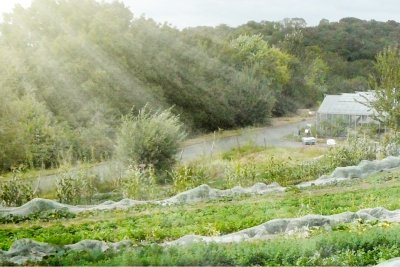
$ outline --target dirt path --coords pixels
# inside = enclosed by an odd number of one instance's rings
[[[280,121],[273,126],[246,130],[235,133],[237,135],[231,136],[223,136],[219,138],[203,138],[206,140],[201,142],[201,138],[197,138],[192,143],[190,139],[177,157],[182,162],[187,162],[200,157],[209,157],[217,153],[223,152],[238,146],[244,145],[249,142],[251,142],[259,146],[301,147],[303,145],[299,142],[296,142],[284,140],[285,137],[293,133],[297,133],[300,128],[304,127],[308,123],[312,123],[314,119],[308,119],[304,121],[283,123]],[[104,181],[113,177],[117,177],[122,174],[121,166],[114,162],[109,161],[97,164],[86,171],[88,175],[95,175],[99,177],[100,181]],[[33,183],[35,188],[37,188],[42,192],[51,192],[56,186],[57,174],[32,178]],[[79,167],[76,167],[71,173],[72,176],[78,173]]]

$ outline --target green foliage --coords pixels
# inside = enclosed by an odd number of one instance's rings
[[[289,160],[279,159],[272,157],[260,163],[246,162],[234,162],[225,170],[225,179],[231,186],[239,184],[248,186],[256,182],[265,182],[267,183],[276,182],[283,186],[294,185],[306,181],[316,179],[320,176],[331,172],[337,167],[356,165],[362,160],[371,160],[376,159],[376,146],[360,139],[350,140],[349,145],[340,146],[330,149],[326,155],[319,159],[306,162],[296,163]]]
[[[169,175],[172,181],[174,193],[177,193],[194,188],[206,182],[207,174],[205,168],[201,166],[191,165],[183,165],[177,167],[170,172]]]
[[[33,199],[35,195],[35,193],[32,187],[33,185],[27,182],[22,180],[18,177],[15,172],[14,175],[9,181],[0,181],[0,204],[7,206],[20,206]]]
[[[385,47],[398,41],[399,26],[396,22],[365,21],[349,18],[333,23],[325,21],[316,27],[307,27],[302,19],[287,19],[281,22],[250,22],[235,28],[222,25],[215,27],[196,27],[180,31],[165,24],[161,25],[149,19],[135,17],[122,2],[72,1],[34,0],[29,8],[18,7],[5,16],[0,26],[0,147],[0,171],[8,171],[20,164],[33,168],[52,168],[63,162],[87,161],[92,162],[107,160],[114,154],[114,140],[121,118],[130,113],[133,105],[136,113],[146,105],[163,109],[174,105],[173,114],[179,114],[186,127],[194,132],[233,128],[257,124],[268,124],[272,115],[278,116],[293,112],[299,107],[313,107],[321,100],[324,94],[368,90],[367,76],[374,71],[374,56]]]
[[[376,145],[360,138],[349,140],[349,144],[346,146],[337,146],[329,150],[329,152],[325,155],[323,160],[328,166],[332,168],[340,166],[345,166],[356,165],[362,160],[376,160],[377,149]]]
[[[53,210],[42,212],[33,213],[28,216],[16,216],[11,214],[4,216],[0,217],[0,224],[9,224],[11,223],[16,224],[28,221],[37,221],[46,222],[55,220],[66,219],[71,219],[76,217],[76,215],[75,214],[70,212],[66,209],[62,209],[58,210]]]
[[[176,247],[163,247],[154,245],[139,247],[119,253],[108,252],[102,255],[98,253],[83,253],[71,252],[66,255],[48,258],[43,264],[48,265],[64,265],[70,263],[76,264],[123,265],[157,265],[180,266],[223,266],[227,265],[234,266],[251,266],[255,265],[266,266],[334,266],[341,265],[360,266],[373,265],[392,258],[400,256],[399,250],[400,246],[398,241],[399,235],[399,226],[386,229],[379,227],[374,227],[363,232],[335,232],[327,233],[308,239],[283,239],[253,242],[246,242],[230,244],[208,244],[202,243]]]
[[[261,35],[254,35],[250,36],[246,35],[241,35],[229,43],[235,53],[233,56],[236,63],[241,70],[247,67],[255,67],[256,71],[255,75],[260,76],[265,76],[270,79],[282,83],[289,81],[289,74],[288,63],[290,59],[289,55],[279,49],[274,47],[270,47],[266,41],[264,41]]]
[[[336,118],[324,120],[320,122],[320,125],[318,125],[318,130],[317,132],[319,137],[343,137],[347,135],[348,133],[348,129],[350,126],[348,122],[344,118],[340,117],[336,117]]]
[[[244,145],[239,147],[236,147],[222,154],[222,159],[226,160],[230,160],[239,159],[244,156],[250,154],[260,152],[264,150],[264,148],[257,146],[252,143],[248,143]]]
[[[398,156],[400,152],[400,139],[398,134],[394,132],[389,132],[385,134],[384,134],[382,139],[380,141],[380,147],[382,148],[382,152],[381,150],[383,156]]]
[[[155,171],[152,167],[145,168],[141,168],[137,166],[130,165],[124,177],[118,182],[118,189],[122,194],[124,198],[131,198],[143,200],[154,199],[156,191],[157,177]]]
[[[74,174],[70,172],[66,171],[60,174],[59,178],[57,179],[56,190],[56,194],[58,199],[60,203],[75,204],[91,204],[93,199],[94,194],[97,192],[96,185],[96,176],[89,175],[85,170],[80,170],[78,173]]]
[[[239,185],[245,186],[247,185],[254,184],[254,182],[262,180],[258,177],[261,175],[256,168],[257,167],[253,164],[241,164],[237,162],[236,163],[232,163],[225,171],[226,186],[231,187]]]
[[[74,243],[87,238],[115,242],[124,239],[129,239],[136,243],[160,242],[177,239],[187,234],[212,235],[227,234],[257,225],[276,218],[287,218],[304,216],[308,214],[318,214],[327,215],[373,207],[384,207],[392,210],[400,208],[396,197],[400,192],[398,172],[394,172],[393,179],[387,180],[386,176],[378,175],[378,177],[356,182],[333,185],[322,190],[318,188],[298,192],[292,191],[282,194],[251,197],[236,197],[194,204],[189,207],[177,205],[161,207],[157,205],[151,205],[137,206],[128,210],[123,210],[91,212],[77,215],[74,220],[56,221],[50,222],[44,226],[42,223],[33,221],[27,226],[15,228],[11,225],[2,226],[0,230],[0,249],[7,249],[15,239],[32,238],[38,241],[50,242],[54,244],[65,244]],[[102,219],[94,221],[98,218]]]
[[[375,64],[376,76],[372,83],[371,87],[375,90],[376,98],[370,105],[378,112],[377,117],[397,133],[400,129],[400,102],[399,104],[400,96],[400,50],[399,46],[389,46],[377,55]]]
[[[28,95],[18,98],[15,93],[8,90],[2,89],[0,92],[0,124],[2,125],[0,131],[0,145],[2,148],[0,152],[0,170],[10,170],[20,165],[24,165],[31,168],[42,168],[56,166],[58,161],[59,150],[63,149],[62,141],[63,134],[51,115],[46,109],[44,105],[36,100],[33,95]]]
[[[264,118],[270,116],[270,113],[275,105],[276,98],[280,95],[283,86],[289,81],[290,77],[289,63],[291,59],[291,56],[278,48],[272,47],[263,39],[261,35],[241,35],[229,42],[231,60],[235,68],[247,75],[246,79],[250,81],[252,86],[245,87],[245,92],[238,95],[234,94],[233,105],[242,111],[238,114],[240,118],[239,123],[243,121],[241,125],[245,125],[258,122],[256,118]]]
[[[153,113],[146,108],[142,108],[137,116],[128,116],[123,118],[122,124],[117,135],[117,140],[116,155],[118,159],[127,164],[138,166],[144,166],[144,168],[151,166],[157,171],[163,170],[171,168],[175,161],[175,156],[179,149],[180,142],[185,136],[182,123],[179,121],[179,117],[172,114],[170,109]]]

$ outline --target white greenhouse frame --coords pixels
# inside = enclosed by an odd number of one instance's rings
[[[349,128],[357,129],[359,125],[374,124],[378,124],[380,129],[380,123],[374,119],[377,114],[376,111],[368,104],[375,99],[375,93],[372,91],[365,92],[345,93],[338,95],[326,95],[317,112],[316,117],[316,124],[317,130],[321,130],[323,121],[328,121],[335,122],[339,119],[345,122]]]

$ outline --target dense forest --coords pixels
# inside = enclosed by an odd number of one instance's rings
[[[368,77],[372,74],[375,55],[385,47],[396,43],[400,38],[400,24],[394,21],[382,22],[345,18],[335,23],[323,19],[317,27],[308,27],[302,18],[286,19],[279,22],[249,22],[238,27],[222,25],[215,27],[198,27],[179,30],[167,24],[159,24],[150,19],[136,16],[121,2],[102,3],[91,0],[34,0],[29,8],[15,7],[12,13],[5,15],[0,27],[0,168],[4,172],[20,165],[31,167],[52,167],[65,160],[78,160],[96,161],[110,158],[113,154],[115,133],[124,115],[134,114],[146,105],[155,110],[163,110],[172,107],[172,112],[179,114],[188,131],[193,133],[268,123],[269,118],[294,112],[298,108],[316,106],[326,93],[350,92],[369,89]]]

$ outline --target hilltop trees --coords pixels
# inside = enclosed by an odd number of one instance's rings
[[[281,94],[283,86],[287,83],[290,77],[289,63],[291,59],[290,55],[275,47],[271,47],[265,40],[263,40],[261,35],[241,35],[229,42],[229,51],[230,59],[236,69],[242,73],[237,80],[235,78],[235,84],[240,84],[234,88],[238,90],[231,98],[231,103],[241,111],[237,113],[236,122],[240,125],[246,125],[257,122],[261,123],[271,116],[272,109],[280,104],[276,101]],[[247,81],[247,87],[244,81]]]

